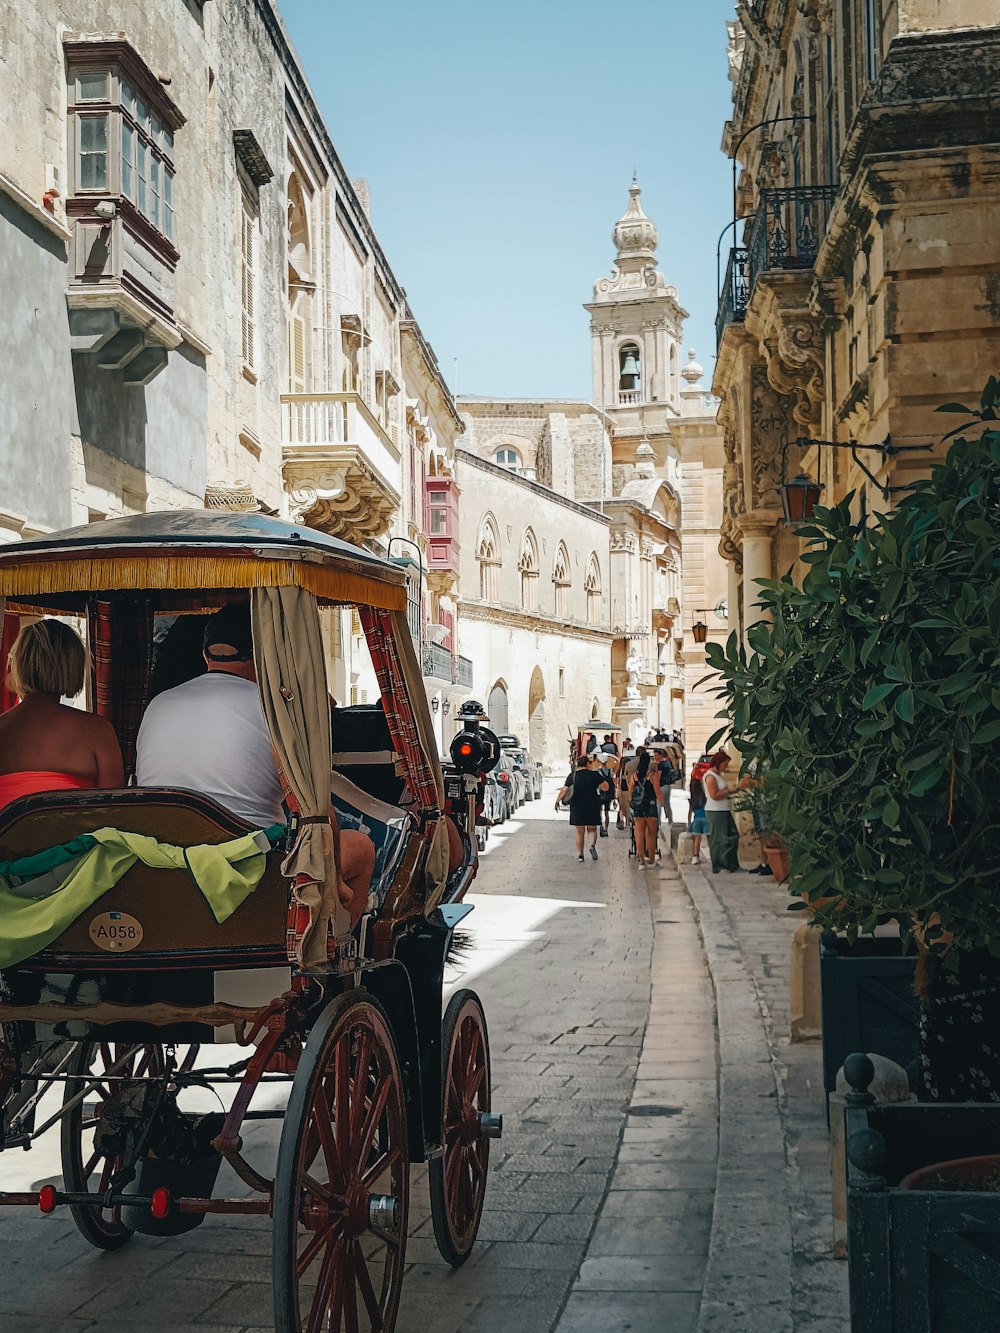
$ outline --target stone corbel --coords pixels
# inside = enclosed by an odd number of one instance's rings
[[[820,424],[825,393],[825,352],[822,322],[802,309],[794,313],[781,314],[776,330],[760,340],[761,353],[766,357],[768,381],[778,393],[794,398],[792,417],[796,424],[804,428],[814,428]]]

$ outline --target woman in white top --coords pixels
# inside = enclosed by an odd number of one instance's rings
[[[733,788],[729,784],[725,773],[730,763],[730,756],[722,750],[712,756],[709,767],[702,780],[706,796],[705,810],[707,819],[712,872],[717,873],[721,870],[737,873],[740,869],[737,855],[739,835],[731,810],[731,791],[747,786],[750,780],[746,777]]]

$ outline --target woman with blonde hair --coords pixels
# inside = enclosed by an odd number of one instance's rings
[[[125,784],[119,743],[108,720],[62,703],[62,697],[74,698],[83,688],[88,660],[86,648],[77,634],[60,620],[44,619],[23,627],[11,647],[7,667],[9,686],[19,697],[17,705],[0,716],[0,808],[22,796],[44,791],[90,788],[115,789]]]

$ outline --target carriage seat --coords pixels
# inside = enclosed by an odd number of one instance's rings
[[[370,838],[375,848],[375,864],[370,890],[368,910],[376,910],[384,901],[406,850],[412,824],[410,816],[399,807],[378,799],[335,770],[331,775],[331,801],[341,828],[360,831]]]
[[[288,884],[280,872],[281,850],[269,852],[261,881],[225,922],[218,923],[192,876],[137,861],[95,905],[95,910],[126,913],[143,924],[142,945],[121,958],[131,966],[142,966],[169,956],[176,962],[208,955],[229,960],[228,966],[247,966],[286,959]],[[42,792],[17,799],[0,811],[0,861],[14,861],[67,843],[103,827],[154,837],[158,842],[187,847],[225,843],[255,830],[209,797],[187,789],[122,789]],[[97,952],[87,937],[89,912],[72,924],[39,957],[40,961],[55,954],[80,956]]]

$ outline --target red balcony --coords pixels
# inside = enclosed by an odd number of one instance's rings
[[[457,576],[459,571],[459,516],[458,512],[459,488],[452,477],[426,477],[424,489],[424,514],[425,530],[428,536],[427,563],[429,572],[439,571]]]

